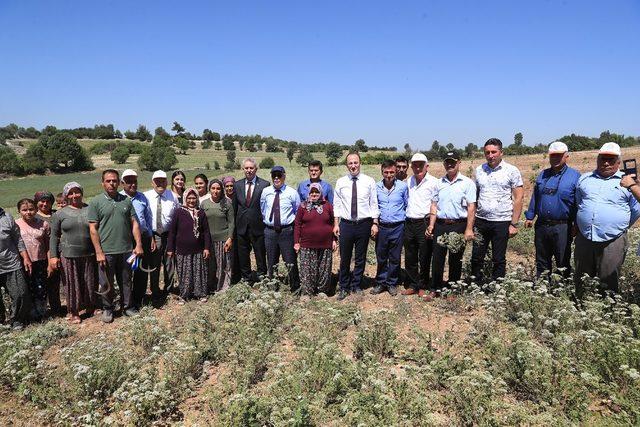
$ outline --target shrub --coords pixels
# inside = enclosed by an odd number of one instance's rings
[[[177,163],[177,159],[174,150],[170,147],[163,144],[153,144],[144,148],[138,160],[138,164],[143,170],[154,171],[159,169],[164,170],[171,170]]]
[[[384,315],[377,315],[370,320],[360,325],[355,342],[354,357],[357,359],[361,359],[368,355],[379,360],[393,355],[396,345],[396,332],[390,320]]]
[[[129,147],[124,144],[119,144],[111,153],[110,159],[117,164],[125,164],[128,159],[130,154]]]
[[[260,161],[259,166],[260,169],[266,169],[264,170],[271,169],[275,164],[274,159],[271,157],[265,157]]]
[[[63,132],[57,132],[50,135],[42,134],[36,144],[31,145],[28,149],[24,159],[25,169],[29,169],[28,172],[33,172],[40,173],[48,169],[55,172],[76,171],[84,171],[94,169],[93,164],[84,148],[79,145],[76,138],[71,133]]]

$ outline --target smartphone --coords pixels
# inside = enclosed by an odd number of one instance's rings
[[[623,170],[626,176],[627,175],[637,175],[636,159],[628,159],[623,161]]]

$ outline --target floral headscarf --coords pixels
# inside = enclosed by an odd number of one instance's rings
[[[305,202],[305,208],[309,213],[313,208],[319,213],[317,214],[322,214],[323,210],[323,205],[324,199],[323,201],[322,186],[318,183],[311,183],[309,187],[309,192],[307,198]],[[317,190],[320,194],[319,199],[315,202],[311,201],[311,190],[313,189]]]
[[[190,187],[184,191],[183,196],[183,200],[182,209],[186,210],[189,213],[193,220],[193,232],[196,239],[199,238],[200,231],[199,228],[199,218],[198,220],[199,205],[196,201],[196,208],[191,208],[187,207],[186,202],[188,195],[193,192],[196,197],[196,200],[199,200],[199,196],[197,191],[194,187]]]
[[[74,181],[70,182],[68,182],[63,188],[62,194],[64,199],[66,199],[70,191],[75,188],[79,189],[82,194],[83,192],[83,187],[78,183]]]

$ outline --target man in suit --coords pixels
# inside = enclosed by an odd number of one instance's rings
[[[255,281],[251,271],[250,253],[252,248],[257,262],[257,276],[263,276],[267,274],[266,255],[264,236],[264,226],[260,204],[261,195],[263,190],[270,186],[269,182],[256,176],[258,168],[255,159],[247,158],[243,162],[242,166],[245,174],[245,178],[234,183],[234,190],[233,206],[236,213],[236,219],[235,223],[237,235],[238,251],[242,279],[251,282]]]

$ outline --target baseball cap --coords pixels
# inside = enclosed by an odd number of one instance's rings
[[[599,150],[599,154],[606,154],[619,156],[621,155],[621,151],[620,147],[617,143],[613,142],[608,142],[604,144],[603,145]]]
[[[276,173],[286,173],[284,167],[280,166],[273,166],[271,170],[271,174]]]
[[[127,169],[123,171],[121,176],[121,180],[124,181],[124,178],[130,176],[136,176],[137,178],[137,174],[134,170],[130,169]]]
[[[411,163],[416,162],[423,162],[428,163],[428,160],[426,156],[422,153],[415,153],[412,157],[411,159]]]
[[[158,170],[154,172],[152,176],[152,180],[159,178],[163,178],[166,179],[167,177],[167,173],[161,170]]]
[[[452,151],[451,152],[447,152],[444,158],[444,160],[452,159],[455,160],[460,160],[461,158],[459,153]]]
[[[560,141],[555,141],[550,144],[548,150],[548,154],[552,154],[565,153],[569,151],[568,146],[564,143]]]

